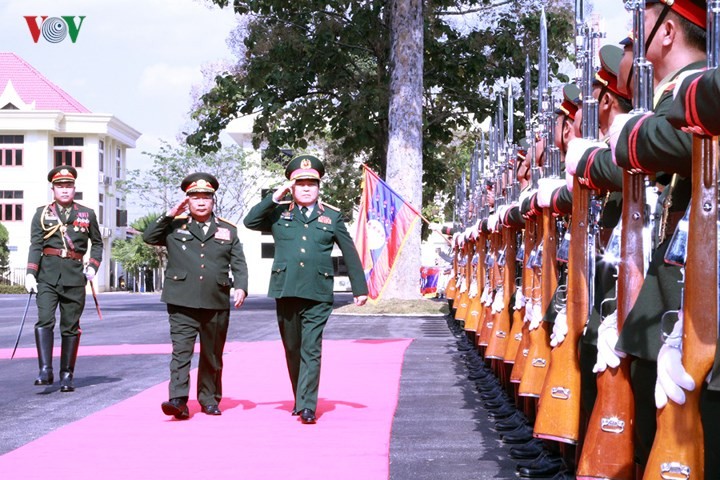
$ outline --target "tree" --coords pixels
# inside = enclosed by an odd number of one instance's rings
[[[10,254],[8,246],[9,238],[9,233],[5,226],[0,222],[0,280],[5,278],[8,273],[9,269],[9,254]]]
[[[257,186],[268,174],[267,169],[272,174],[278,168],[272,163],[262,172],[258,165],[253,165],[247,158],[248,154],[237,146],[225,147],[211,153],[200,155],[193,149],[186,146],[173,146],[165,141],[157,153],[142,152],[153,160],[150,170],[133,170],[128,172],[126,181],[118,182],[118,189],[127,195],[131,193],[135,198],[139,198],[142,206],[149,211],[166,211],[177,203],[183,195],[179,187],[183,178],[193,172],[202,171],[213,174],[220,181],[220,187],[216,193],[215,214],[236,223],[243,217],[251,198],[257,194]]]
[[[388,0],[335,0],[330,2],[314,0],[233,0],[234,11],[246,17],[236,38],[244,42],[235,50],[243,55],[234,69],[216,76],[215,86],[202,97],[202,103],[193,115],[199,126],[186,140],[206,153],[219,148],[219,133],[234,117],[255,114],[254,146],[266,145],[270,158],[283,148],[304,149],[313,142],[333,145],[333,157],[365,160],[385,178],[389,132],[391,20]],[[525,54],[536,60],[540,2],[536,0],[470,0],[462,3],[455,0],[437,0],[424,3],[423,136],[423,203],[427,204],[441,191],[449,194],[467,163],[473,138],[458,137],[463,131],[472,133],[477,123],[490,114],[494,104],[494,92],[512,82],[519,85],[523,75]],[[572,3],[562,0],[547,4],[551,69],[557,74],[559,60],[567,57],[573,35]],[[360,192],[354,188],[345,192],[355,204]],[[225,8],[231,0],[210,0]],[[518,139],[522,122],[516,122]],[[522,98],[515,102],[522,110]]]
[[[131,225],[136,234],[127,239],[117,239],[112,243],[111,254],[112,259],[121,264],[124,271],[133,276],[142,272],[146,269],[155,269],[164,265],[164,260],[166,256],[165,247],[160,247],[150,246],[143,241],[141,234],[151,222],[153,222],[161,215],[157,213],[150,214],[134,221]]]

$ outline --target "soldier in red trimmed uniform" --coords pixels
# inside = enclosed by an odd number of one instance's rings
[[[102,239],[95,212],[91,209],[74,202],[77,169],[69,166],[60,166],[51,170],[47,177],[54,195],[54,202],[37,209],[31,224],[31,242],[28,258],[26,285],[28,291],[37,293],[38,320],[35,326],[35,337],[38,354],[39,372],[34,385],[52,385],[54,380],[52,362],[55,316],[56,309],[60,306],[61,350],[60,373],[60,392],[74,392],[73,378],[81,331],[80,318],[84,309],[86,296],[85,287],[87,282],[92,280],[99,268],[102,258]],[[84,271],[83,259],[90,246],[90,257]]]

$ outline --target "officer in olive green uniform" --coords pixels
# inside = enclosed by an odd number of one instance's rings
[[[163,412],[178,419],[189,418],[187,403],[190,385],[189,371],[196,338],[200,336],[200,354],[198,374],[197,397],[203,412],[209,415],[222,415],[218,405],[222,397],[222,356],[229,323],[230,291],[234,288],[234,306],[239,307],[243,304],[248,288],[247,268],[242,246],[238,237],[236,226],[213,214],[214,194],[220,184],[215,177],[206,173],[196,173],[186,176],[180,187],[187,195],[179,204],[148,226],[143,235],[145,242],[166,247],[168,260],[161,300],[167,304],[173,350],[170,368],[169,401],[162,403]],[[190,216],[179,216],[187,207],[190,212]]]
[[[324,165],[313,155],[299,155],[288,164],[285,175],[290,180],[273,193],[268,195],[250,210],[244,221],[245,226],[250,229],[271,232],[275,242],[275,252],[268,295],[276,300],[276,308],[279,327],[285,350],[287,365],[295,399],[294,415],[300,415],[303,423],[315,423],[321,361],[321,346],[323,329],[332,310],[334,274],[331,254],[334,244],[338,245],[344,257],[356,305],[364,305],[368,291],[362,266],[357,251],[338,210],[320,201],[318,197],[320,179],[324,173]],[[287,192],[292,192],[293,201],[282,201]]]
[[[85,286],[88,280],[92,280],[102,261],[102,238],[94,211],[74,202],[77,169],[69,166],[60,166],[51,170],[47,177],[52,186],[54,202],[37,209],[31,224],[31,243],[28,257],[26,285],[29,292],[37,292],[38,321],[35,326],[35,335],[40,371],[34,385],[51,385],[54,380],[52,365],[53,335],[56,309],[60,305],[61,349],[60,374],[60,392],[74,392],[73,378],[81,331],[79,323],[85,304]],[[90,253],[87,268],[83,271],[83,258],[90,244]]]

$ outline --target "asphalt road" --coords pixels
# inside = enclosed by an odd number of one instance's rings
[[[455,480],[515,478],[515,465],[507,456],[508,449],[489,428],[491,425],[470,382],[460,354],[444,317],[334,316],[328,322],[324,337],[330,339],[387,338],[414,338],[413,342],[407,350],[401,379],[400,398],[393,425],[390,452],[390,478],[396,480]],[[61,395],[57,381],[52,387],[39,387],[32,385],[37,371],[37,359],[0,359],[0,456],[56,429],[130,397],[168,379],[169,355],[80,356],[76,367],[75,392]],[[104,319],[99,321],[92,299],[88,297],[82,323],[82,345],[157,344],[170,342],[166,311],[157,294],[136,294],[123,292],[98,294]],[[279,339],[274,310],[274,299],[250,297],[241,310],[232,309],[228,341],[263,341]],[[0,348],[13,348],[27,295],[0,295]],[[33,327],[37,311],[32,300],[19,348],[34,348]],[[353,301],[350,294],[338,294],[336,307]]]

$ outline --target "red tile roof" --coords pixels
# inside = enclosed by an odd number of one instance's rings
[[[55,84],[50,81],[34,68],[14,53],[0,52],[0,94],[4,91],[9,80],[12,80],[12,84],[16,92],[24,102],[29,104],[35,101],[35,110],[55,110],[67,113],[90,113],[90,111]]]

